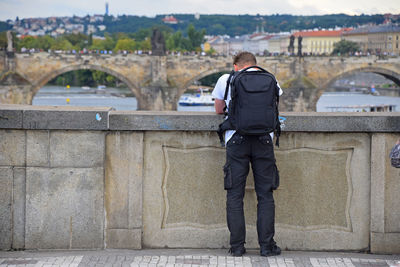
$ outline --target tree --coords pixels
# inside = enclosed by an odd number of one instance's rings
[[[97,82],[99,84],[104,84],[106,83],[107,73],[101,71],[93,70],[92,72],[93,80]]]
[[[105,44],[104,40],[98,39],[94,39],[92,40],[92,44],[89,48],[89,49],[94,50],[105,50]]]
[[[48,35],[44,35],[37,38],[36,43],[37,48],[45,50],[49,50],[51,47],[55,42],[54,38]]]
[[[125,38],[127,39],[120,39],[118,40],[116,45],[115,48],[116,51],[126,50],[127,51],[134,51],[136,49],[137,45],[135,41],[129,38]]]
[[[12,29],[12,25],[9,24],[5,22],[0,21],[0,32],[10,30]]]
[[[112,36],[106,33],[105,36],[104,45],[104,49],[109,50],[113,50],[116,44],[116,42],[112,37]]]
[[[356,52],[360,50],[360,48],[358,44],[354,42],[342,39],[342,40],[336,43],[334,43],[334,48],[332,52],[332,55],[343,55]]]
[[[33,48],[37,48],[36,41],[36,39],[34,37],[30,36],[25,36],[19,43],[18,50],[22,49],[20,48],[25,48],[29,49]]]
[[[7,41],[6,32],[0,32],[0,50],[2,49],[6,49],[7,45],[8,45]]]
[[[139,44],[139,48],[143,50],[147,50],[147,51],[151,50],[151,42],[150,38],[146,38],[146,39],[140,42]]]
[[[193,24],[189,24],[187,31],[188,36],[191,46],[192,50],[193,50],[199,47],[204,41],[205,29],[203,29],[200,31],[196,31],[195,26],[194,28]]]
[[[63,38],[64,37],[58,37],[51,46],[51,49],[54,50],[67,50],[65,51],[76,49],[68,40]]]
[[[63,36],[63,38],[64,38],[70,42],[76,49],[80,50],[88,46],[88,36],[84,35],[86,34],[79,33],[77,34],[68,34]]]

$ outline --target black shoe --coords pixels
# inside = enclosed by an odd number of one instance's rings
[[[281,254],[281,249],[277,245],[273,245],[273,246],[269,248],[261,247],[260,251],[260,255],[263,256],[267,257],[272,256],[276,256]]]
[[[246,249],[243,247],[238,247],[234,248],[230,248],[229,251],[230,254],[235,257],[240,257],[244,254],[246,253]]]

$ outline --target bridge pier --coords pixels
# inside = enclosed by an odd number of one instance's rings
[[[32,104],[33,95],[32,93],[31,86],[29,85],[0,85],[0,104]]]
[[[167,74],[167,56],[152,56],[150,61],[151,81],[149,85],[142,86],[140,96],[137,96],[138,102],[138,110],[153,110],[157,111],[168,110],[177,110],[178,89],[170,85],[168,81]]]
[[[319,98],[323,92],[323,90],[317,86],[312,83],[306,76],[299,74],[297,77],[286,82],[281,85],[283,87],[284,95],[280,100],[279,106],[281,111],[300,112],[305,112],[316,111],[316,105]]]
[[[138,102],[138,110],[152,110],[156,111],[169,110],[177,110],[178,88],[172,88],[168,86],[156,85],[150,86],[141,88],[141,96],[137,96]]]

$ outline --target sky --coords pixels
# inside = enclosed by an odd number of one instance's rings
[[[158,14],[168,14],[173,13],[178,14],[252,14],[269,15],[278,13],[282,14],[305,15],[318,15],[344,13],[349,15],[370,14],[381,14],[385,13],[400,14],[400,0],[0,0],[0,20],[4,21],[10,19],[15,20],[16,17],[23,18],[61,16],[70,16],[74,15],[81,16],[105,13],[105,2],[109,2],[109,13],[114,16],[121,15],[135,15],[152,17]]]

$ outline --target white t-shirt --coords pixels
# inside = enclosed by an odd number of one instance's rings
[[[224,98],[226,87],[227,81],[229,77],[229,74],[223,74],[218,80],[216,84],[212,93],[212,95],[215,99],[224,100]],[[233,135],[235,132],[235,130],[227,130],[225,133],[225,145]],[[231,88],[229,87],[227,96],[227,100],[225,100],[225,101],[227,108],[231,99],[231,94],[230,92]],[[280,95],[284,94],[278,83],[279,91],[279,95]],[[273,139],[274,135],[273,131],[271,134],[270,132],[271,138],[272,139]],[[250,69],[247,71],[257,71],[257,69],[253,68],[255,69]]]

